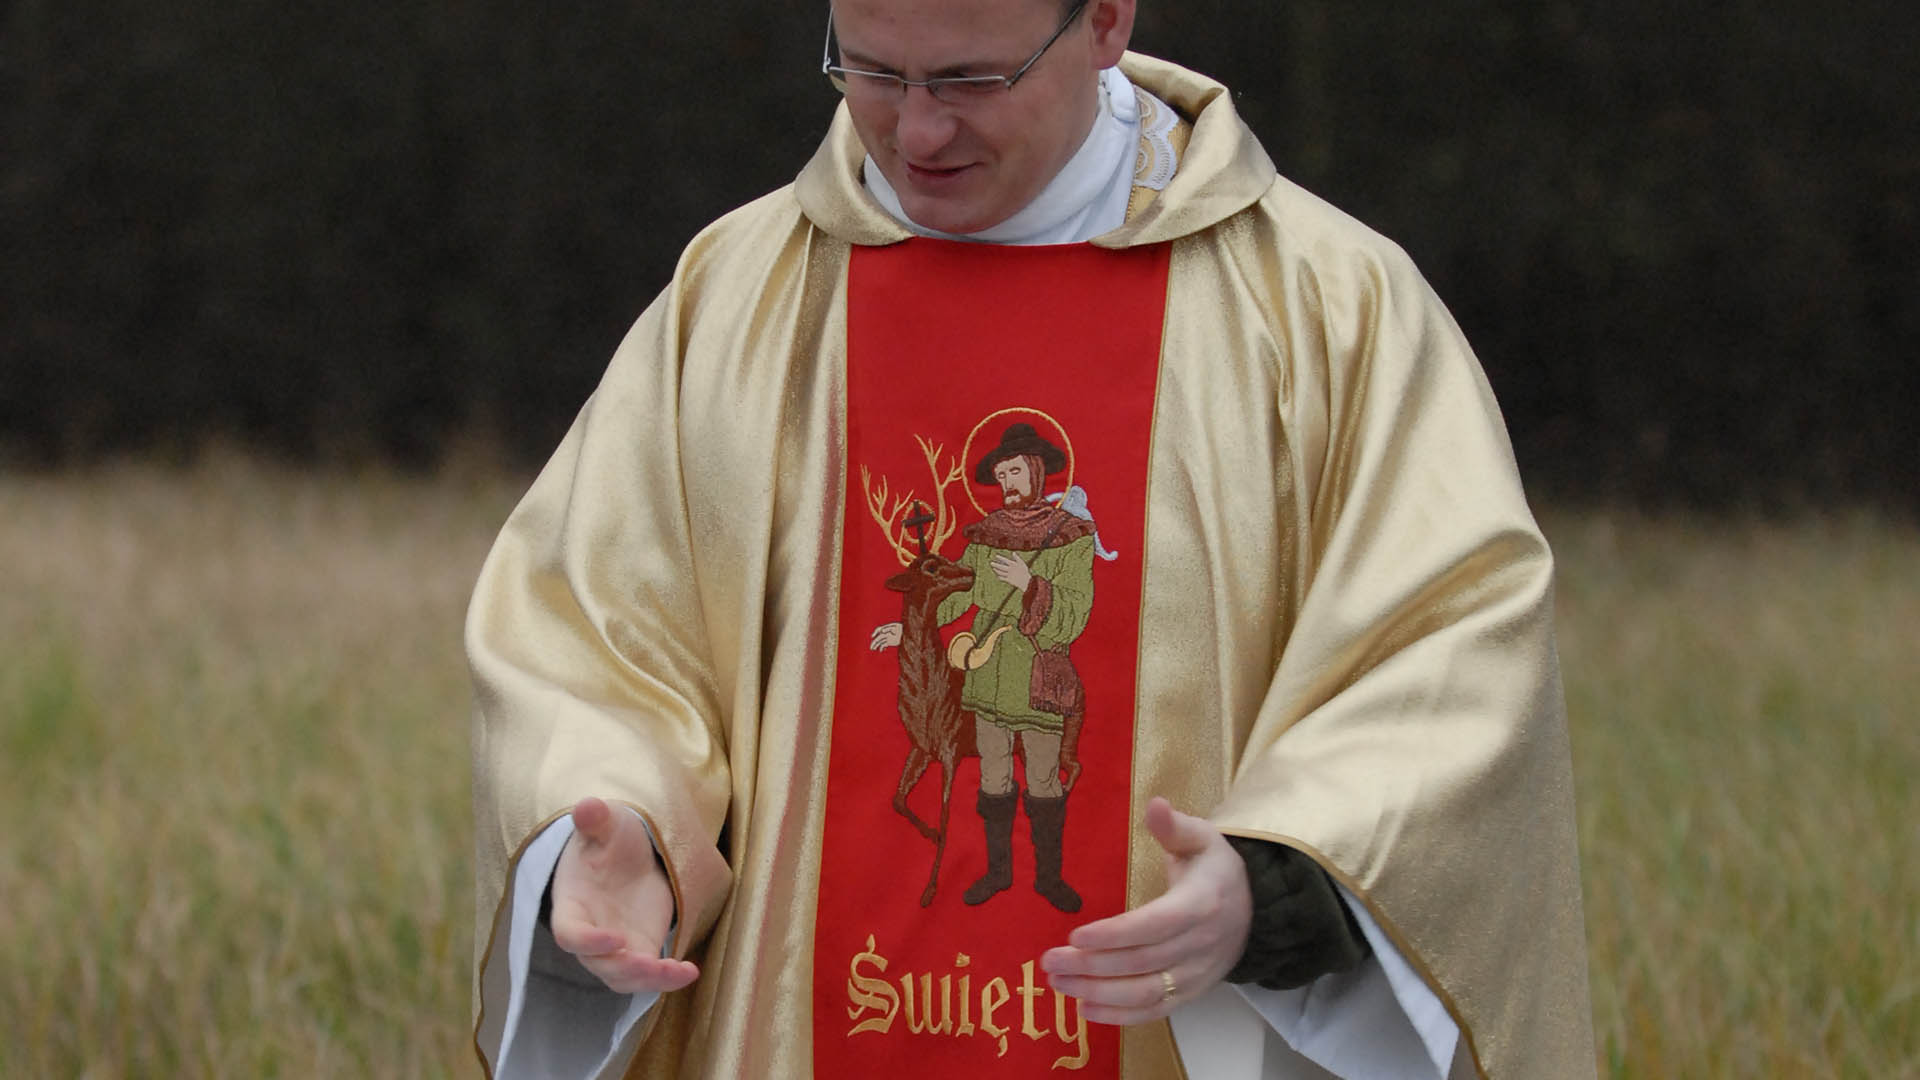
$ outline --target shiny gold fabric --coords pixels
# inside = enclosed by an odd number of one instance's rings
[[[1299,845],[1358,895],[1455,1017],[1484,1076],[1581,1076],[1593,1068],[1567,742],[1551,633],[1551,558],[1526,509],[1493,399],[1457,328],[1400,250],[1283,179],[1234,114],[1224,87],[1159,61],[1130,55],[1126,73],[1195,122],[1178,174],[1157,199],[1098,245],[1174,244],[1150,479],[1133,801],[1160,794],[1234,832]],[[473,596],[467,642],[478,689],[474,742],[479,863],[479,1042],[499,1028],[503,885],[524,840],[583,794],[620,798],[642,811],[660,838],[681,908],[675,952],[702,964],[700,981],[655,1008],[629,1076],[802,1078],[809,1074],[810,957],[826,767],[844,498],[844,283],[849,244],[893,243],[908,236],[860,188],[860,149],[843,110],[797,183],[736,211],[694,239],[672,284],[637,323],[581,417],[504,529]],[[1156,1024],[1125,1036],[1128,1077],[1167,1076],[1169,1034]],[[1160,854],[1142,830],[1131,853],[1129,899],[1138,904],[1163,889]]]

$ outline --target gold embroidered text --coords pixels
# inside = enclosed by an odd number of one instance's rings
[[[1076,1001],[1035,983],[1037,964],[1032,959],[1022,964],[1017,982],[996,976],[980,982],[977,994],[969,955],[956,954],[952,971],[940,974],[904,972],[891,981],[885,977],[890,961],[877,951],[875,936],[867,935],[865,950],[852,957],[847,985],[849,1036],[867,1033],[889,1034],[901,1019],[907,1034],[955,1037],[984,1036],[997,1042],[997,1057],[1007,1054],[1009,1035],[1016,1032],[1035,1042],[1051,1038],[1074,1049],[1053,1061],[1052,1069],[1080,1070],[1089,1063],[1090,1051],[1085,1022]],[[1050,1010],[1042,1006],[1040,998],[1052,997]]]

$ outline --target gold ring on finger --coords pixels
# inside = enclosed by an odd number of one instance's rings
[[[1170,1001],[1176,996],[1177,988],[1174,978],[1169,971],[1164,969],[1159,973],[1163,989],[1162,1002]]]

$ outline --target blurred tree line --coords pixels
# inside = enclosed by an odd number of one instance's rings
[[[17,463],[59,463],[130,451],[185,456],[209,438],[230,438],[300,459],[384,458],[430,464],[454,438],[482,432],[518,461],[542,459],[593,385],[624,329],[664,283],[685,240],[720,212],[791,179],[824,131],[836,97],[816,70],[826,5],[813,1],[539,7],[493,1],[169,4],[15,0],[0,18],[0,455]],[[1320,0],[1143,0],[1135,46],[1222,78],[1284,172],[1407,246],[1452,307],[1487,365],[1537,495],[1772,506],[1861,499],[1918,507],[1920,360],[1920,87],[1910,49],[1920,37],[1920,6],[1828,0],[1673,5],[1662,0],[1453,0],[1357,6]]]

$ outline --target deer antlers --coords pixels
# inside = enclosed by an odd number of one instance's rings
[[[866,466],[861,467],[863,488],[869,513],[879,526],[902,566],[908,565],[921,553],[938,550],[957,528],[958,514],[948,503],[947,487],[964,480],[964,471],[957,459],[949,456],[947,468],[942,469],[939,462],[943,447],[915,434],[934,484],[935,505],[930,521],[926,520],[927,510],[911,489],[897,498],[891,498],[888,480],[883,476],[875,480]],[[909,507],[919,508],[913,517],[903,518]],[[930,539],[925,531],[927,524],[933,525]],[[913,544],[919,544],[921,551],[914,551]]]

